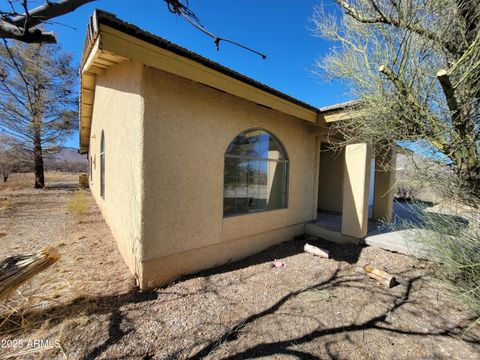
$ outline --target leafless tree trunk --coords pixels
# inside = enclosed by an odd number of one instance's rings
[[[39,126],[36,126],[36,128],[34,131],[34,139],[33,143],[34,147],[34,165],[35,183],[34,188],[44,188],[45,184],[44,173],[44,164],[42,147],[41,134],[41,130]]]

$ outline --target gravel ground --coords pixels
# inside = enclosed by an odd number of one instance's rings
[[[433,278],[434,268],[430,263],[371,247],[341,246],[318,239],[308,239],[309,243],[329,249],[332,259],[321,259],[302,252],[306,240],[294,240],[281,244],[242,261],[183,278],[167,287],[146,292],[138,291],[90,194],[85,192],[88,209],[85,214],[74,216],[66,208],[76,191],[76,176],[53,174],[50,189],[35,190],[20,186],[0,187],[0,257],[54,245],[59,246],[62,257],[54,266],[23,287],[1,308],[0,327],[0,358],[139,359],[478,359],[480,355],[480,330],[478,325],[467,330],[472,321],[472,314],[455,300],[446,287]],[[391,289],[387,289],[355,270],[367,262],[382,268],[397,276],[399,284]],[[271,263],[276,259],[284,261],[285,267],[272,268]],[[50,341],[35,347],[29,340]],[[5,340],[18,341],[15,348]]]

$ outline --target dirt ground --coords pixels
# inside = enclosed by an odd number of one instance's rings
[[[61,359],[324,359],[480,359],[480,330],[478,325],[470,328],[473,317],[434,276],[434,265],[371,247],[335,245],[319,239],[308,239],[309,243],[326,248],[331,252],[332,259],[321,259],[302,252],[306,240],[293,240],[271,248],[246,260],[186,277],[166,287],[146,292],[140,292],[121,257],[108,228],[88,191],[80,194],[88,206],[83,215],[71,210],[72,198],[79,197],[76,174],[47,174],[48,189],[32,190],[33,179],[13,175],[8,185],[0,184],[0,257],[33,251],[46,246],[59,246],[62,258],[52,267],[18,290],[7,303],[0,305],[0,358]],[[399,284],[388,290],[355,270],[366,263],[381,267],[397,276]],[[286,266],[274,269],[271,264],[275,259],[282,260]]]

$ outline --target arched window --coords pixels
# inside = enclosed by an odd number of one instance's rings
[[[105,198],[105,140],[103,130],[101,135],[100,154],[100,194],[103,199]]]
[[[287,207],[288,157],[282,145],[273,135],[266,131],[259,129],[249,129],[237,135],[229,145],[225,154],[224,181],[224,216],[228,216],[253,212],[278,209]]]

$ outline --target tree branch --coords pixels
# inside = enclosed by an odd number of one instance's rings
[[[465,21],[465,36],[468,46],[475,40],[477,33],[479,18],[479,14],[476,13],[476,6],[478,6],[477,1],[465,0],[456,0],[456,5],[460,15]]]
[[[455,54],[458,49],[447,42],[445,42],[434,33],[411,23],[403,23],[400,18],[396,19],[392,17],[386,17],[381,11],[377,11],[378,7],[375,3],[374,9],[380,15],[369,17],[363,15],[350,5],[347,0],[336,0],[337,3],[344,9],[345,13],[361,23],[368,24],[384,24],[399,28],[402,28],[423,37],[440,44],[450,53]]]
[[[45,3],[31,10],[27,13],[17,16],[11,19],[11,24],[18,26],[23,26],[27,17],[28,19],[30,28],[38,25],[52,18],[58,17],[74,11],[79,7],[95,0],[62,0],[58,2],[45,1]]]
[[[454,124],[459,116],[459,106],[457,100],[455,96],[455,90],[450,80],[447,70],[443,69],[437,72],[437,78],[442,88],[444,94],[446,98],[448,107],[452,115],[452,119]]]
[[[194,12],[190,10],[191,9],[187,6],[189,5],[188,0],[186,0],[186,5],[185,5],[180,1],[182,0],[164,0],[167,4],[168,10],[172,13],[177,15],[181,15],[183,13],[194,20],[199,24],[200,24],[200,20],[199,19]]]
[[[31,112],[33,113],[34,107],[34,103],[31,96],[29,88],[30,87],[30,83],[29,82],[23,73],[19,65],[16,60],[14,55],[11,50],[6,40],[2,38],[4,45],[4,46],[14,66],[25,85],[25,89],[29,103]]]
[[[348,1],[342,0],[336,0],[337,3],[344,9],[345,13],[349,15],[358,21],[367,24],[383,23],[386,20],[381,17],[382,16],[375,17],[371,17],[369,18],[362,15],[353,7],[350,5]]]
[[[182,4],[180,0],[164,0],[167,4],[169,11],[175,14],[183,17],[189,23],[200,31],[207,35],[213,39],[217,50],[219,50],[219,45],[221,41],[228,42],[258,55],[264,59],[266,59],[266,55],[246,46],[232,40],[226,38],[220,37],[212,33],[203,27],[200,22],[198,18],[186,5]],[[188,0],[187,3],[188,6]]]
[[[391,69],[386,66],[382,65],[383,66],[380,66],[378,70],[386,76],[394,85],[401,94],[406,98],[408,97],[408,92],[405,85],[402,81],[400,81],[396,75]]]
[[[0,38],[11,39],[17,40],[28,43],[56,43],[56,39],[52,32],[43,32],[38,29],[31,29],[25,33],[23,28],[18,27],[7,22],[3,20],[0,20]]]
[[[56,39],[52,32],[44,32],[34,27],[48,20],[71,12],[75,10],[79,7],[94,0],[62,0],[58,2],[53,2],[47,1],[42,5],[30,10],[27,7],[27,1],[22,2],[25,13],[11,17],[3,16],[0,22],[0,38],[13,39],[28,43],[56,43]]]
[[[400,94],[408,104],[406,106],[410,107],[416,111],[420,116],[431,128],[430,130],[421,122],[412,120],[412,129],[417,126],[420,130],[419,134],[426,135],[431,139],[435,139],[437,149],[444,153],[448,151],[448,142],[444,135],[444,133],[439,126],[440,122],[436,119],[431,119],[428,113],[425,112],[421,105],[419,105],[417,101],[405,84],[391,69],[383,65],[379,67],[379,71],[386,76],[389,81],[391,81]]]

